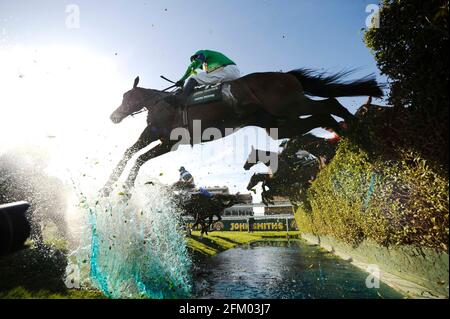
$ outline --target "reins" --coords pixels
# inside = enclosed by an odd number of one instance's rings
[[[145,107],[144,108],[138,111],[131,114],[129,115],[133,117],[135,117],[134,116],[147,111],[149,110]],[[174,84],[162,90],[161,92],[166,92],[176,87],[176,85]],[[161,98],[152,103],[152,104],[156,104],[160,102],[166,98],[166,96],[165,96]],[[171,83],[175,83],[176,82],[172,81],[161,75],[161,79],[162,78],[167,81]],[[173,91],[169,93],[173,93],[175,91]]]

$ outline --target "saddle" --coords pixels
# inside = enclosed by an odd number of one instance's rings
[[[223,96],[222,92],[222,88],[223,84],[219,82],[219,84],[204,86],[197,87],[195,91],[187,98],[186,106],[196,105],[201,104],[214,102],[222,100]]]
[[[229,82],[225,82],[223,83],[196,87],[195,91],[187,98],[185,105],[179,108],[180,116],[182,120],[182,126],[188,129],[188,108],[191,106],[216,102],[223,101],[235,109],[237,101],[231,92],[231,86]],[[237,110],[234,111],[238,112]]]

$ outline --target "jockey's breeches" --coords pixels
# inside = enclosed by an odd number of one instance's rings
[[[217,69],[209,73],[203,72],[196,74],[191,77],[196,80],[199,84],[204,85],[208,85],[232,81],[240,77],[240,71],[236,65],[230,65]]]

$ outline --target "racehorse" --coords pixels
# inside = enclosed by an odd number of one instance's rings
[[[210,197],[207,197],[200,193],[193,193],[188,200],[184,199],[180,199],[180,205],[184,212],[194,218],[194,223],[191,228],[194,229],[199,225],[201,226],[201,237],[205,234],[207,235],[209,230],[213,224],[214,220],[213,219],[216,215],[218,221],[222,220],[221,213],[226,209],[236,204],[245,203],[242,199],[241,201],[239,194],[235,195],[227,194],[215,194]]]
[[[251,178],[247,186],[248,191],[252,189],[259,183],[262,182],[262,202],[266,205],[272,202],[273,197],[277,195],[290,195],[291,200],[294,201],[298,198],[302,198],[311,181],[314,180],[317,174],[335,155],[339,137],[335,135],[333,138],[321,138],[308,133],[304,135],[294,138],[282,144],[283,150],[280,154],[273,152],[269,152],[252,148],[247,160],[244,165],[244,169],[248,170],[253,166],[259,163],[265,164],[269,169],[269,173],[255,173]],[[278,159],[274,164],[273,159]],[[291,185],[287,189],[286,185]]]
[[[315,178],[320,168],[319,160],[315,158],[301,166],[299,163],[292,165],[295,166],[288,171],[284,170],[280,170],[276,173],[257,173],[253,174],[247,186],[247,190],[252,190],[258,183],[262,182],[262,191],[261,196],[263,204],[267,205],[272,204],[275,196],[288,196],[293,204],[298,200],[296,199],[302,197],[304,191],[308,188],[310,184]]]
[[[324,138],[318,137],[310,133],[296,137],[289,142],[291,144],[295,144],[298,150],[302,150],[317,157],[321,168],[323,168],[334,156],[336,151],[337,143],[341,138],[336,134],[331,138]],[[278,170],[279,162],[274,165],[271,160],[275,158],[279,159],[279,153],[255,149],[253,146],[243,167],[246,170],[250,170],[250,168],[259,163],[265,164],[270,168],[272,172],[276,172]],[[340,123],[341,127],[345,128],[345,123]],[[288,143],[284,143],[280,146],[284,146]]]
[[[189,106],[187,113],[181,112],[179,108],[168,103],[163,99],[171,93],[138,87],[139,77],[135,79],[132,89],[125,93],[121,105],[109,116],[113,123],[119,123],[125,118],[145,108],[148,110],[147,121],[148,125],[134,144],[128,148],[110,176],[102,191],[105,196],[109,195],[114,184],[123,172],[127,163],[137,152],[158,139],[161,143],[138,157],[129,174],[125,183],[125,187],[132,187],[142,165],[151,159],[176,150],[180,144],[195,144],[209,141],[213,138],[220,138],[233,133],[238,129],[248,126],[258,126],[268,131],[272,128],[278,128],[278,139],[290,138],[302,135],[317,127],[326,127],[340,133],[340,127],[332,115],[338,116],[351,123],[354,116],[335,98],[346,96],[369,96],[380,97],[384,94],[373,76],[347,82],[341,82],[348,72],[333,75],[315,74],[312,70],[298,69],[287,73],[279,72],[253,73],[228,83],[233,98],[231,102],[225,100]],[[195,121],[201,121],[200,138],[178,139],[179,135],[175,138],[173,133],[175,129],[185,127],[190,137],[194,136]],[[322,100],[309,99],[305,94],[326,98]],[[211,127],[221,134],[212,133]],[[299,118],[310,115],[308,118]]]

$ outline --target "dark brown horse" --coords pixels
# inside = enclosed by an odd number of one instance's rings
[[[294,144],[298,151],[304,151],[315,156],[319,160],[320,168],[322,168],[334,157],[340,137],[336,134],[331,138],[324,138],[318,137],[310,133],[295,137],[295,139],[290,141],[290,144]],[[276,173],[279,168],[280,153],[255,149],[253,146],[243,167],[246,170],[250,170],[250,168],[259,163],[262,163],[269,167],[272,173]],[[339,123],[344,130],[346,126],[344,122]],[[289,142],[284,142],[280,147],[284,147]],[[291,167],[288,166],[283,169],[288,169]],[[285,164],[282,160],[281,164]]]
[[[221,215],[225,209],[237,204],[246,203],[239,194],[234,195],[230,194],[215,194],[210,197],[206,197],[205,195],[199,193],[191,194],[188,199],[183,199],[182,195],[180,199],[180,208],[188,215],[194,217],[194,223],[190,229],[194,229],[200,225],[201,229],[201,236],[207,234],[214,222],[214,216],[218,217],[217,218],[216,222],[222,220]]]
[[[276,196],[289,196],[290,200],[295,203],[297,198],[305,187],[309,186],[310,182],[314,179],[320,167],[320,162],[319,158],[313,156],[305,150],[299,150],[294,156],[290,156],[289,151],[284,150],[281,154],[277,153],[279,160],[276,166],[277,170],[273,170],[273,163],[264,161],[257,159],[258,163],[263,163],[269,167],[270,173],[257,173],[253,174],[247,186],[247,190],[252,190],[261,181],[262,191],[261,195],[262,201],[265,205],[273,204],[272,199]],[[250,154],[244,168],[249,169],[255,164],[254,160],[255,153],[260,155],[267,152],[259,150],[252,150],[252,154]]]
[[[273,196],[288,195],[294,204],[304,197],[306,191],[318,173],[335,155],[339,139],[336,135],[332,138],[327,139],[318,137],[311,134],[305,134],[305,135],[293,138],[281,145],[284,149],[280,154],[273,152],[269,152],[252,148],[244,167],[245,170],[249,170],[253,166],[261,162],[270,168],[270,173],[255,173],[251,178],[246,189],[251,190],[259,183],[262,182],[262,202],[267,205],[272,202]],[[289,185],[288,189],[285,185]]]
[[[278,129],[276,139],[289,138],[301,135],[317,127],[327,127],[339,132],[339,125],[331,115],[335,115],[351,122],[353,115],[334,98],[344,96],[382,96],[382,91],[373,77],[344,83],[340,81],[348,73],[342,73],[330,76],[316,75],[307,70],[296,70],[287,73],[275,72],[250,74],[229,83],[229,92],[234,96],[232,100],[189,106],[186,119],[182,120],[184,115],[179,109],[165,102],[164,97],[171,93],[138,87],[139,77],[136,78],[132,89],[124,94],[122,103],[112,114],[110,118],[115,123],[120,123],[124,118],[145,108],[148,110],[147,122],[148,124],[135,144],[128,148],[103,189],[103,194],[107,196],[123,171],[128,161],[139,151],[154,141],[162,142],[149,151],[139,156],[131,170],[125,185],[132,188],[140,167],[149,160],[175,150],[181,144],[195,144],[209,141],[234,133],[237,129],[248,126],[257,126],[269,130],[273,128]],[[320,101],[309,99],[305,94],[328,98]],[[183,122],[187,122],[186,130],[182,130]],[[196,124],[201,123],[201,128],[196,128]],[[303,119],[299,117],[312,115]]]

